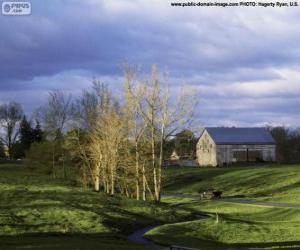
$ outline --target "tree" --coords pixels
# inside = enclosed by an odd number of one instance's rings
[[[67,123],[69,122],[72,116],[72,99],[71,95],[67,95],[64,91],[55,90],[50,92],[49,91],[48,103],[37,111],[38,117],[40,118],[47,133],[47,135],[54,139],[60,138],[66,128]]]
[[[33,143],[36,142],[40,142],[43,140],[42,135],[42,131],[39,123],[38,120],[34,129],[32,125],[31,121],[28,121],[25,115],[24,115],[20,123],[19,128],[19,133],[18,140],[13,144],[12,149],[12,154],[13,158],[24,158],[26,154],[26,151],[28,151]]]
[[[5,150],[4,146],[0,140],[0,159],[6,158]]]
[[[75,100],[73,107],[72,126],[71,134],[70,132],[67,136],[67,147],[72,148],[73,154],[73,158],[77,158],[81,163],[80,169],[81,175],[81,181],[84,187],[85,187],[90,180],[89,176],[93,176],[91,178],[95,190],[98,191],[100,187],[99,164],[101,163],[95,163],[100,160],[96,158],[92,159],[91,144],[96,143],[96,139],[99,134],[96,133],[95,140],[91,141],[91,134],[99,127],[99,123],[103,116],[108,113],[114,108],[115,111],[119,110],[117,102],[113,97],[112,94],[107,85],[97,80],[94,80],[92,89],[83,91],[81,96]]]
[[[94,178],[94,186],[95,191],[99,191],[100,187],[100,182],[102,178],[103,186],[106,192],[114,196],[117,181],[119,176],[118,175],[118,168],[123,160],[121,156],[122,146],[125,139],[125,134],[122,117],[115,111],[113,110],[108,112],[107,112],[99,119],[97,124],[94,128],[90,136],[90,149],[92,161],[94,162],[93,174]]]
[[[81,96],[76,99],[73,106],[73,118],[72,116],[73,123],[73,127],[80,128],[89,131],[95,126],[97,121],[101,115],[111,107],[113,106],[117,106],[117,103],[107,85],[95,79],[93,81],[93,85],[91,90],[84,90],[81,95]]]
[[[81,182],[83,188],[86,189],[90,183],[93,183],[93,177],[92,179],[89,177],[93,176],[93,169],[92,160],[90,156],[89,145],[89,135],[86,130],[75,127],[66,134],[64,142],[64,146],[68,152],[70,156],[71,161],[74,165],[78,167],[79,171],[80,182]]]
[[[22,118],[23,114],[23,111],[21,105],[15,102],[11,102],[9,103],[0,105],[0,123],[4,131],[4,135],[1,139],[3,144],[7,146],[9,158],[12,158],[12,148],[18,137],[19,132],[18,127],[19,123]]]
[[[198,102],[196,97],[192,93],[192,89],[189,93],[184,87],[180,92],[179,97],[175,101],[171,96],[169,85],[167,79],[160,80],[155,64],[152,68],[151,77],[147,80],[141,80],[139,81],[142,91],[138,95],[131,87],[131,94],[134,99],[140,113],[143,118],[147,129],[144,134],[149,136],[149,141],[151,152],[150,151],[151,159],[151,166],[153,177],[153,183],[154,197],[155,201],[159,202],[161,197],[162,177],[162,168],[165,157],[166,140],[177,132],[180,127],[188,125],[188,124],[193,116],[194,110]]]
[[[145,183],[146,179],[144,165],[141,170],[141,142],[143,138],[146,127],[146,123],[144,121],[139,109],[138,103],[135,98],[140,99],[143,93],[142,86],[137,84],[137,75],[138,69],[131,67],[128,65],[124,65],[125,85],[125,92],[126,102],[125,106],[124,111],[126,118],[127,124],[127,128],[130,138],[133,138],[134,142],[135,160],[135,179],[136,199],[139,200],[140,198],[140,185],[141,177],[140,173],[142,173],[142,181],[143,187],[142,192],[143,200],[146,200],[146,187]]]
[[[55,156],[58,153],[55,151],[59,150],[60,157],[64,175],[65,179],[67,174],[66,171],[64,159],[64,155],[65,153],[62,146],[63,142],[63,134],[67,126],[67,124],[70,120],[72,116],[72,99],[71,95],[68,95],[63,92],[58,90],[53,91],[49,92],[48,101],[47,105],[40,108],[37,112],[38,117],[42,120],[45,130],[49,139],[53,141],[52,146],[53,146],[52,151],[52,158],[53,178],[56,178],[55,165],[56,165]]]
[[[287,128],[283,127],[273,127],[275,128],[270,128],[271,133],[274,138],[276,142],[276,157],[278,162],[281,163],[299,163],[300,161],[300,134],[299,130],[288,130]]]
[[[28,121],[25,115],[24,115],[20,123],[19,133],[20,135],[20,142],[23,146],[24,147],[24,151],[29,149],[30,145],[34,142],[34,132],[30,121]]]
[[[276,155],[277,160],[279,163],[284,162],[289,162],[290,155],[289,154],[289,132],[286,128],[282,127],[274,127],[276,128],[271,128],[271,133],[276,142],[277,146],[276,147]]]
[[[174,142],[174,149],[177,153],[180,156],[184,156],[189,158],[190,159],[194,159],[195,157],[196,152],[196,147],[197,141],[195,137],[193,132],[189,130],[185,129],[175,135]]]
[[[32,139],[36,142],[42,142],[44,139],[44,133],[42,129],[41,125],[38,119],[36,119],[36,125],[34,129],[33,130],[33,135],[34,139]]]
[[[41,171],[53,176],[53,157],[57,162],[60,156],[59,151],[55,151],[55,155],[53,156],[53,143],[55,143],[55,141],[44,141],[46,142],[41,142],[39,143],[35,142],[31,145],[30,149],[26,152],[26,156],[25,161],[27,167],[32,170]]]

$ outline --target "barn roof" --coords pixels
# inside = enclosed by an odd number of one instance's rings
[[[233,127],[229,128],[223,127],[208,127],[206,129],[215,142],[216,144],[227,145],[239,145],[243,144],[250,145],[269,145],[276,144],[276,143],[271,134],[266,128],[239,128]]]

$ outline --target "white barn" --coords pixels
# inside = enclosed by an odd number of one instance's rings
[[[269,131],[265,128],[241,128],[209,127],[203,130],[197,144],[197,160],[200,166],[219,166],[228,165],[237,162],[252,162],[259,161],[276,162],[276,143]]]

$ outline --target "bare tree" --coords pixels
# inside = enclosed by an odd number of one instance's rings
[[[56,151],[59,147],[61,157],[63,172],[65,179],[66,177],[66,171],[64,157],[65,159],[65,154],[62,146],[63,142],[63,134],[66,127],[72,116],[72,99],[71,95],[67,95],[65,92],[58,90],[53,91],[49,92],[48,101],[47,105],[43,106],[37,111],[37,115],[38,115],[43,124],[48,137],[52,140],[53,144],[52,153],[52,168],[53,177],[56,178],[55,163],[55,159]]]
[[[112,96],[112,94],[109,89],[107,85],[95,79],[93,82],[93,86],[91,90],[84,90],[79,98],[76,99],[73,108],[73,122],[75,122],[74,126],[88,131],[91,130],[96,123],[100,116],[112,106],[117,102]]]
[[[153,182],[154,198],[156,201],[160,201],[162,182],[162,168],[164,160],[165,143],[167,138],[181,128],[190,122],[195,108],[198,102],[194,95],[191,91],[187,91],[183,88],[180,92],[178,99],[171,98],[171,94],[167,78],[162,81],[160,80],[156,66],[153,66],[150,79],[138,82],[141,86],[142,91],[138,94],[131,89],[132,96],[135,100],[139,112],[142,116],[146,125],[147,130],[145,134],[149,135],[151,160],[151,166],[153,177]]]
[[[141,159],[140,153],[141,141],[145,131],[146,125],[140,112],[139,111],[138,103],[135,99],[141,99],[143,94],[143,90],[140,85],[136,82],[137,78],[138,69],[131,67],[128,65],[124,65],[125,83],[125,90],[126,102],[124,110],[125,115],[127,119],[128,129],[129,133],[129,137],[134,141],[135,157],[135,177],[136,199],[139,200],[140,198],[140,193],[141,187],[140,189],[141,174],[142,172],[142,176],[143,190],[142,189],[143,196],[143,200],[147,199],[146,198],[146,193],[145,184],[146,180],[145,173],[141,168]]]
[[[10,159],[11,157],[13,144],[15,143],[18,136],[18,131],[19,131],[17,127],[23,115],[23,111],[21,105],[15,102],[11,102],[7,104],[2,104],[0,107],[0,123],[4,131],[4,135],[1,139],[2,143],[7,146],[9,155]]]
[[[99,191],[101,177],[103,182],[103,185],[107,193],[114,195],[115,193],[115,189],[118,176],[117,174],[120,163],[123,159],[121,157],[121,150],[123,142],[126,138],[125,136],[122,117],[118,113],[114,111],[110,111],[102,115],[101,120],[100,118],[90,135],[90,146],[91,156],[94,163],[94,186],[96,191]]]
[[[72,97],[64,92],[59,90],[55,90],[50,92],[49,92],[47,104],[38,110],[38,115],[43,123],[45,129],[51,137],[55,139],[61,135],[66,127],[67,123],[70,119],[72,114]]]

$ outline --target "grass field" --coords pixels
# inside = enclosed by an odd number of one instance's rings
[[[202,201],[197,198],[182,197],[174,196],[164,197],[161,205],[141,202],[116,196],[112,197],[90,191],[83,191],[74,181],[54,180],[50,176],[40,173],[30,171],[22,165],[0,164],[0,249],[44,249],[48,250],[75,249],[122,249],[144,249],[144,247],[127,241],[127,236],[135,230],[151,225],[165,225],[158,227],[147,233],[147,237],[159,243],[181,245],[191,247],[197,247],[205,250],[238,249],[300,249],[300,209],[292,208],[282,208],[228,203],[220,201]],[[211,169],[207,168],[199,169],[186,168],[168,169],[165,174],[165,189],[170,193],[197,194],[210,188],[214,188],[223,191],[226,197],[241,197],[253,199],[299,204],[300,198],[300,166],[270,166],[266,167],[255,167]],[[191,214],[206,213],[211,217],[205,220],[191,221]]]
[[[228,168],[185,168],[167,169],[165,176],[165,190],[171,192],[197,194],[198,192],[202,192],[210,188],[221,190],[223,192],[223,196],[237,198],[255,198],[255,199],[296,204],[300,204],[300,165],[288,166],[281,165],[277,166],[252,167]]]
[[[300,249],[300,209],[280,208],[275,208],[238,204],[232,204],[220,202],[201,202],[193,200],[185,200],[183,204],[178,201],[177,205],[191,211],[209,214],[211,217],[206,220],[192,221],[161,226],[149,232],[147,237],[158,242],[166,244],[174,244],[192,247],[199,247],[210,250],[219,249],[274,249],[279,248]],[[164,201],[172,203],[176,202],[175,198]],[[218,215],[218,221],[215,219]]]
[[[284,208],[228,203],[220,201],[204,201],[194,198],[182,198],[174,196],[165,198],[163,201],[196,213],[205,213],[210,215],[210,219],[198,221],[192,221],[161,226],[149,232],[147,237],[158,242],[169,244],[169,243],[211,250],[222,249],[300,249],[300,209],[292,208]],[[266,200],[296,204],[300,204],[300,166],[270,166],[268,167],[255,167],[219,169],[206,168],[202,169],[181,168],[175,169],[168,169],[166,173],[166,189],[169,193],[196,194],[213,187],[224,192],[225,197],[241,197],[256,200]]]
[[[22,165],[0,165],[0,249],[14,249],[18,248],[35,249],[141,249],[142,247],[131,243],[126,240],[126,236],[135,230],[145,226],[161,224],[181,220],[190,214],[182,209],[174,208],[164,205],[156,205],[123,198],[119,196],[112,197],[90,191],[82,191],[80,187],[74,186],[74,182],[59,180],[54,180],[49,176],[39,173],[31,172]]]

